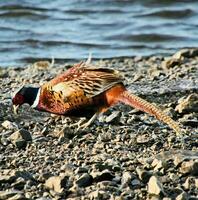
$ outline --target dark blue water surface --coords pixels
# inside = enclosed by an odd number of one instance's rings
[[[51,59],[51,57],[61,61],[71,59],[83,59],[87,57],[91,51],[94,58],[108,58],[126,56],[132,56],[160,54],[170,54],[183,47],[198,47],[198,0],[186,0],[181,1],[175,0],[118,0],[37,0],[12,0],[8,1],[0,1],[0,66],[9,66],[24,65],[40,59]]]

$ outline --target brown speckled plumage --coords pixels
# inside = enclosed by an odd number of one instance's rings
[[[117,103],[122,102],[147,113],[154,116],[161,121],[167,124],[178,133],[181,132],[178,124],[157,107],[143,99],[127,91],[127,90],[123,84],[123,78],[118,71],[111,69],[101,68],[97,68],[93,66],[83,62],[75,65],[64,73],[56,77],[42,86],[40,88],[40,95],[38,104],[35,108],[38,110],[45,111],[57,114],[69,116],[83,116],[90,117],[96,113],[100,113],[105,111],[111,106]]]
[[[38,106],[38,110],[43,110],[57,114],[68,115],[75,114],[75,110],[81,110],[81,115],[78,111],[78,116],[89,116],[93,114],[98,110],[104,110],[104,108],[109,106],[105,100],[103,93],[117,84],[121,84],[123,79],[119,73],[115,70],[103,68],[96,68],[92,66],[87,66],[84,62],[76,65],[67,71],[63,74],[56,77],[42,86],[41,91],[40,100]]]

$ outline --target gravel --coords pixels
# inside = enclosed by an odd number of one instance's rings
[[[113,59],[94,62],[98,66],[119,69],[126,79],[125,83],[129,90],[151,102],[158,104],[168,114],[180,123],[186,131],[185,135],[177,137],[175,133],[164,124],[146,114],[122,104],[113,107],[86,129],[77,131],[77,127],[71,125],[79,120],[65,117],[59,117],[36,111],[26,105],[22,106],[18,115],[13,114],[11,103],[11,95],[16,89],[24,84],[37,85],[41,84],[70,67],[70,64],[52,66],[48,61],[40,61],[24,68],[0,68],[0,96],[1,100],[0,105],[0,199],[38,199],[42,200],[61,199],[161,199],[198,199],[198,114],[197,105],[198,83],[198,49],[184,49],[169,57],[157,56]]]

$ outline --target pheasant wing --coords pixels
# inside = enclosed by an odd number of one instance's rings
[[[79,69],[81,72],[77,74],[75,73],[72,74],[72,78],[63,80],[56,81],[57,83],[51,81],[45,84],[42,88],[42,101],[43,105],[42,106],[45,110],[49,110],[50,112],[63,113],[69,112],[69,111],[77,109],[88,106],[94,106],[94,97],[100,94],[109,89],[115,85],[122,82],[124,80],[121,76],[116,70],[100,68],[90,67],[84,67]]]
[[[64,81],[57,84],[52,87],[52,90],[56,92],[56,93],[60,93],[62,94],[62,98],[76,98],[82,96],[88,98],[90,98],[100,94],[101,93],[109,89],[119,82],[120,84],[123,80],[122,76],[115,70],[102,68],[95,68],[91,67],[89,68],[84,68],[84,72],[83,72],[78,76],[69,81]]]
[[[64,81],[69,81],[75,78],[76,77],[81,75],[81,72],[82,74],[86,65],[86,63],[85,62],[82,62],[78,63],[73,65],[75,66],[73,66],[67,70],[63,73],[57,76],[45,84],[51,85],[52,86]]]

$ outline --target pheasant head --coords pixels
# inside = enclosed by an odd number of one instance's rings
[[[38,98],[39,94],[39,87],[31,87],[23,86],[17,90],[14,94],[12,98],[12,101],[14,112],[17,113],[18,108],[22,105],[26,103],[33,107],[38,104],[39,96]]]

